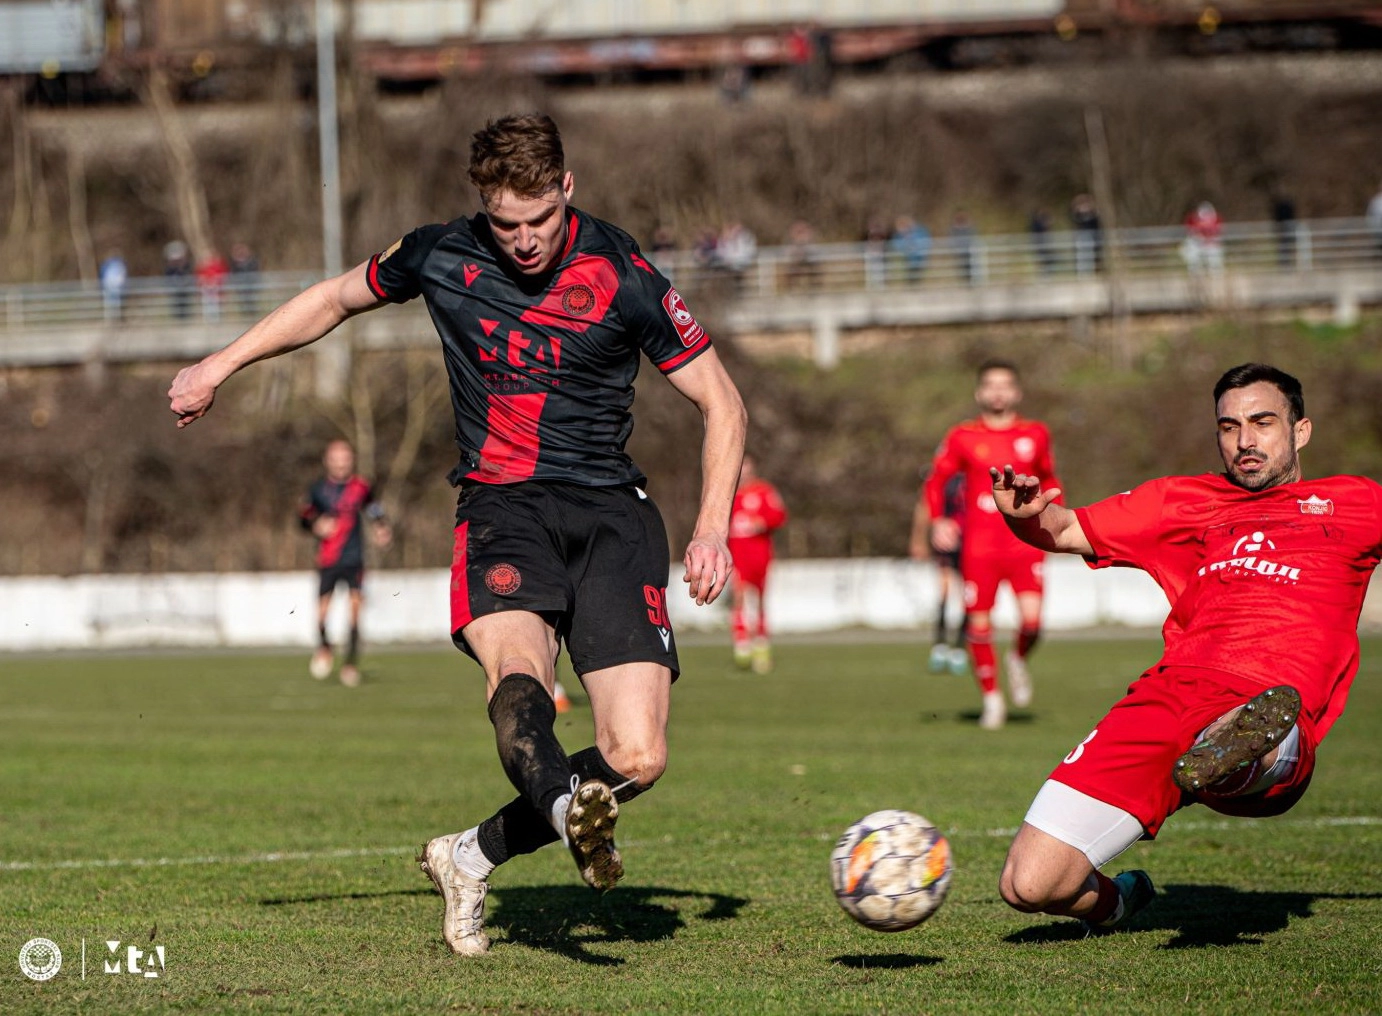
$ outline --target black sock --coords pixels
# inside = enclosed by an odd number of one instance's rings
[[[489,715],[496,732],[496,741],[501,763],[511,783],[536,810],[545,815],[559,796],[570,789],[571,765],[554,732],[556,713],[552,697],[538,680],[527,674],[511,674],[501,679],[489,705]]]
[[[933,640],[935,644],[941,645],[945,644],[947,640],[946,633],[946,604],[943,599],[939,605],[936,618],[935,634]]]
[[[347,663],[353,665],[357,662],[359,651],[359,631],[358,626],[351,626],[349,637],[349,645],[347,655]]]
[[[477,839],[481,851],[491,863],[498,865],[512,857],[533,852],[560,839],[545,813],[540,814],[521,796],[506,805],[479,825]],[[615,790],[616,800],[622,805],[650,788],[630,782],[610,767],[596,747],[592,746],[569,756],[572,769],[583,781],[594,778],[602,780]]]
[[[326,624],[323,620],[319,625],[319,645],[323,648],[329,648],[329,644],[326,627]]]

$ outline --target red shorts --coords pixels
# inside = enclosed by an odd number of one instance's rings
[[[1051,774],[1049,778],[1130,813],[1141,823],[1149,836],[1155,836],[1165,819],[1180,808],[1202,799],[1182,793],[1172,779],[1172,766],[1210,722],[1272,685],[1205,668],[1157,665],[1141,676],[1080,745],[1076,746]],[[1303,794],[1312,776],[1317,739],[1312,721],[1303,714],[1299,717],[1300,758],[1290,778],[1260,794],[1218,799],[1208,806],[1225,814],[1258,817],[1280,814],[1294,805]]]
[[[1043,590],[1042,569],[1045,556],[1038,551],[1034,556],[1026,554],[1013,554],[1005,551],[991,554],[963,553],[959,569],[964,580],[965,604],[966,611],[990,611],[994,606],[1000,582],[1007,581],[1014,594],[1033,592],[1040,594]]]
[[[773,552],[770,540],[754,538],[729,539],[728,546],[733,562],[736,581],[762,592],[765,586],[769,567],[773,559]]]

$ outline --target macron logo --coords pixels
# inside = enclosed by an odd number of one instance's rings
[[[481,268],[475,264],[463,264],[463,273],[466,286],[470,287],[481,272]]]

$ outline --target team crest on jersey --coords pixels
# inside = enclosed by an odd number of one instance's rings
[[[488,589],[496,595],[510,595],[518,590],[521,585],[521,575],[516,567],[507,563],[500,563],[490,567],[485,573],[484,581]]]
[[[1308,499],[1298,499],[1299,510],[1302,514],[1317,515],[1334,515],[1335,509],[1332,499],[1324,499],[1313,493]]]
[[[1014,454],[1019,458],[1030,460],[1035,456],[1036,448],[1036,442],[1031,437],[1023,436],[1015,439],[1013,443]]]
[[[684,346],[690,348],[703,337],[704,331],[686,306],[675,288],[669,288],[662,300],[662,304],[677,331]]]
[[[593,290],[588,286],[580,284],[569,286],[563,293],[561,299],[563,309],[567,314],[578,317],[589,314],[595,308],[595,296]]]

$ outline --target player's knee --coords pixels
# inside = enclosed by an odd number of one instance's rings
[[[1013,909],[1026,913],[1038,913],[1060,908],[1067,903],[1072,893],[1058,881],[1043,873],[1010,857],[1000,876],[999,891],[1002,898]]]
[[[625,778],[634,780],[640,787],[648,788],[664,774],[667,763],[667,754],[665,742],[640,744],[625,743],[604,749],[603,754],[610,767]]]

